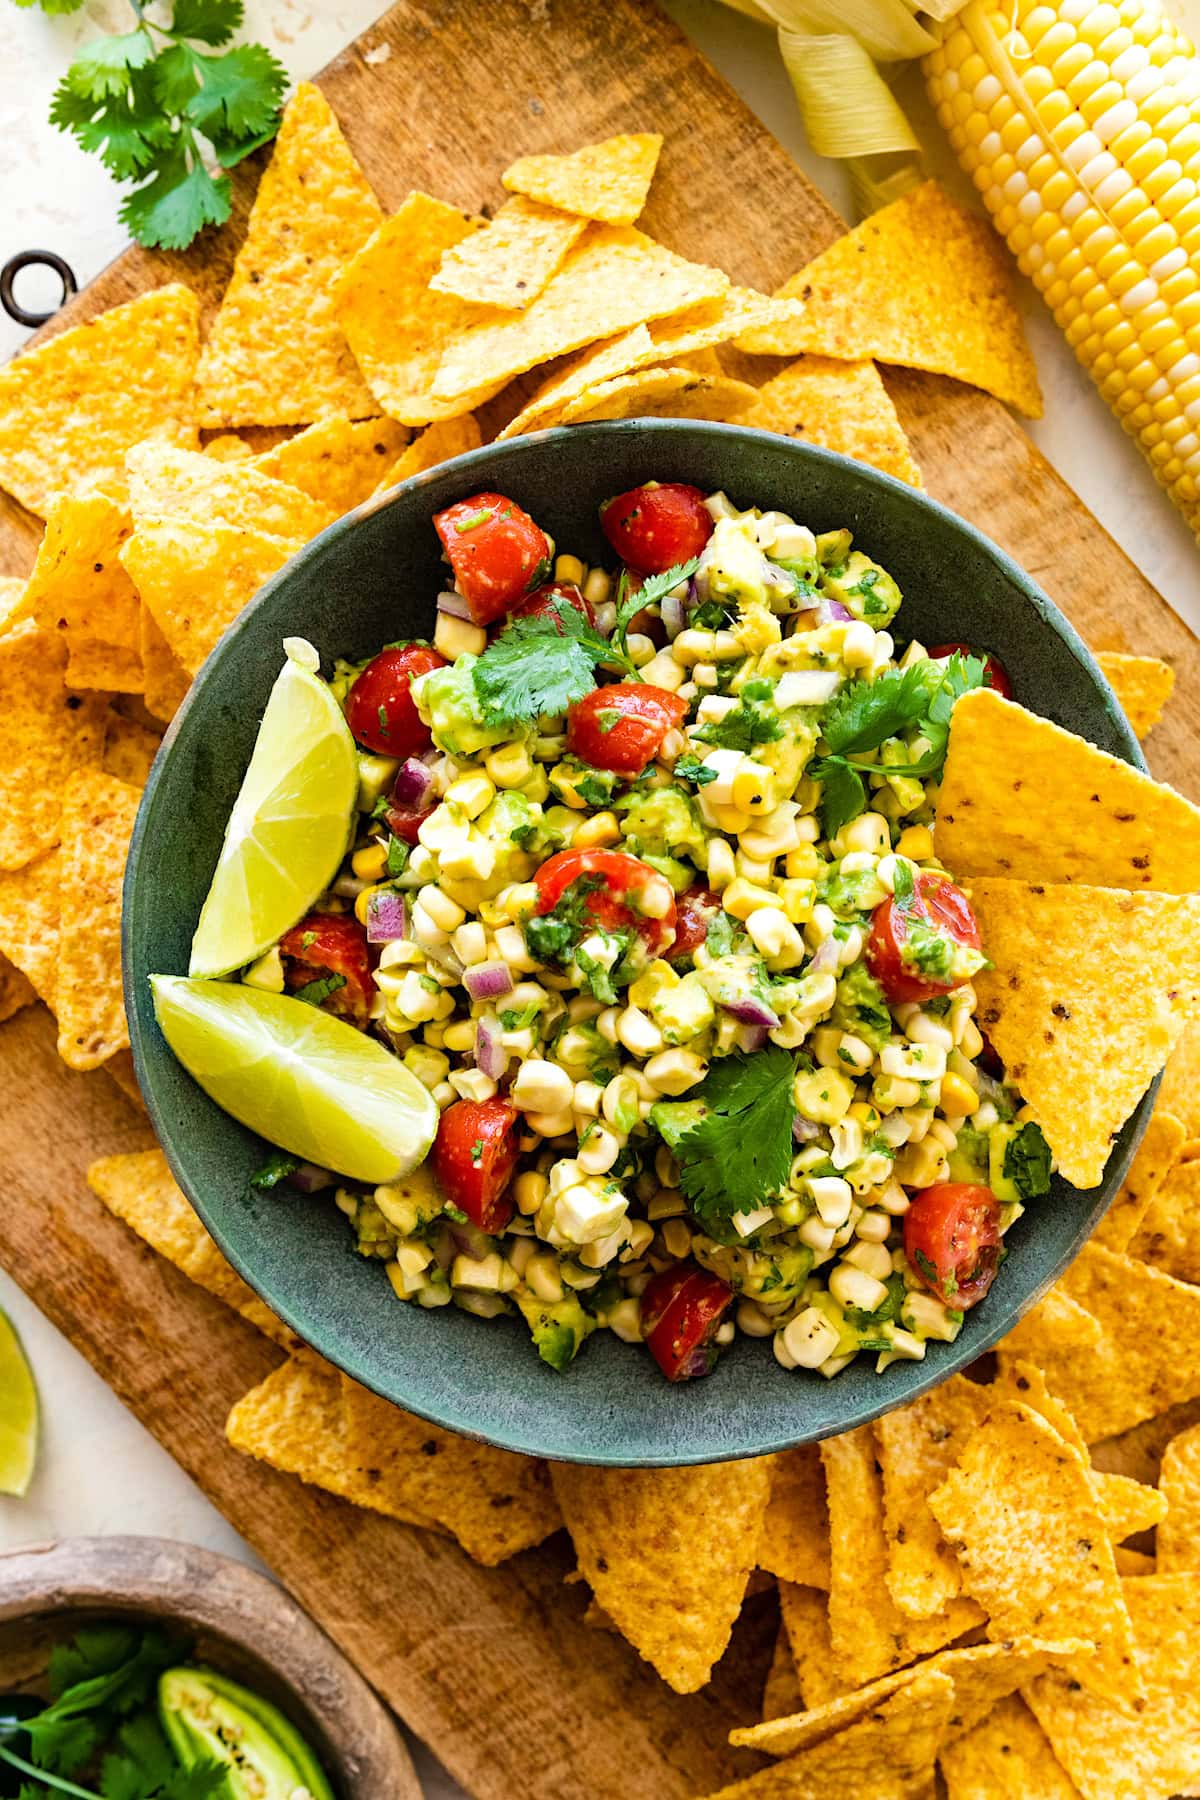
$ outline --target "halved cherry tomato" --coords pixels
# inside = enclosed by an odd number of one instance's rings
[[[987,684],[1002,697],[1011,699],[1013,695],[1013,686],[1005,665],[995,655],[964,642],[948,642],[930,648],[928,654],[931,659],[947,658],[956,652],[965,657],[972,656],[979,657],[983,660]]]
[[[365,930],[351,914],[327,914],[312,912],[279,941],[287,989],[296,991],[331,975],[343,977],[342,984],[333,989],[320,1003],[323,1009],[364,1027],[367,1022],[376,992]]]
[[[384,816],[388,830],[393,836],[411,846],[416,846],[419,841],[420,826],[428,819],[436,808],[432,807],[416,812],[404,810],[395,806],[388,806]]]
[[[566,602],[582,615],[590,626],[595,624],[593,609],[576,584],[564,582],[552,582],[544,585],[514,606],[511,611],[513,617],[558,617],[554,601],[560,599]]]
[[[904,1217],[904,1250],[912,1270],[933,1293],[954,1309],[965,1310],[975,1305],[989,1290],[1002,1260],[1001,1205],[988,1186],[969,1183],[943,1183],[919,1191]]]
[[[659,573],[699,555],[712,533],[715,524],[704,506],[704,496],[699,488],[683,483],[648,483],[613,498],[601,507],[600,520],[606,537],[625,563],[644,575]]]
[[[722,910],[720,898],[705,886],[697,885],[685,891],[676,901],[677,912],[675,938],[667,954],[668,960],[673,962],[692,955],[698,947],[706,941],[709,925]]]
[[[949,878],[934,871],[919,871],[915,879],[913,898],[906,909],[893,895],[873,911],[866,949],[867,966],[883,988],[889,1003],[919,1002],[950,991],[962,982],[952,979],[940,979],[919,970],[904,958],[903,948],[914,920],[963,945],[980,950],[981,936],[966,896]]]
[[[548,578],[550,545],[546,535],[523,509],[499,493],[485,492],[470,497],[434,515],[433,522],[451,564],[458,587],[476,624],[486,625],[516,606],[520,599]]]
[[[687,703],[668,690],[647,683],[629,682],[596,688],[568,709],[567,752],[594,766],[633,778],[642,773],[658,752],[669,731],[681,725],[687,714]]]
[[[356,741],[371,751],[402,759],[430,748],[432,741],[430,729],[421,721],[410,691],[412,679],[433,669],[445,666],[445,659],[430,646],[413,643],[381,652],[366,666],[348,691],[345,710],[348,724]]]
[[[709,1374],[715,1365],[720,1351],[714,1339],[724,1314],[734,1298],[732,1289],[713,1274],[690,1263],[675,1263],[653,1276],[643,1291],[639,1307],[644,1340],[667,1380],[675,1382]]]
[[[452,1103],[441,1115],[432,1154],[435,1180],[447,1199],[465,1213],[471,1222],[489,1235],[502,1231],[512,1216],[515,1207],[509,1191],[518,1155],[517,1136],[518,1111],[510,1101],[498,1095],[480,1103],[465,1099]]]
[[[673,941],[676,924],[676,905],[666,879],[639,858],[624,852],[599,849],[581,851],[565,850],[554,855],[539,867],[533,878],[540,894],[535,913],[540,917],[552,911],[575,882],[587,877],[593,884],[582,900],[585,911],[609,932],[632,929],[639,933],[651,954],[658,955]],[[642,909],[642,900],[651,888],[657,899],[666,899],[665,910],[658,916],[648,916]]]

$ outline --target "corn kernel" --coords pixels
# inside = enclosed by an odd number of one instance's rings
[[[593,606],[604,604],[608,600],[611,588],[611,577],[603,568],[595,567],[588,571],[582,589],[585,599]]]
[[[816,897],[816,883],[810,879],[789,879],[780,882],[778,886],[778,898],[787,917],[794,924],[803,924],[810,918]]]
[[[720,892],[728,887],[734,880],[736,873],[734,853],[724,838],[714,837],[709,842],[707,847],[706,874],[709,887],[713,892]]]
[[[571,584],[581,588],[585,580],[586,570],[580,559],[572,555],[564,554],[557,556],[554,566],[554,582]]]
[[[775,907],[775,895],[739,877],[725,888],[722,898],[723,909],[739,920],[746,920],[758,907],[765,906]]]
[[[914,825],[906,828],[900,835],[895,846],[896,854],[907,858],[914,862],[928,861],[934,854],[933,836],[928,827],[921,825]]]
[[[740,766],[734,775],[731,787],[731,804],[740,810],[756,815],[764,815],[774,810],[776,803],[774,773],[763,765],[747,759]]]
[[[352,859],[352,871],[356,878],[376,883],[385,873],[387,868],[387,851],[382,844],[372,844],[356,852]]]
[[[550,780],[560,804],[574,811],[587,811],[589,803],[578,791],[578,785],[586,776],[586,771],[566,763],[557,763],[550,773]]]
[[[461,778],[453,783],[445,795],[446,801],[461,807],[467,819],[473,820],[481,815],[495,798],[496,790],[492,781],[484,774],[473,774]]]
[[[530,778],[534,771],[534,766],[524,743],[510,743],[499,747],[488,754],[483,762],[488,776],[497,788],[508,789],[520,786]]]
[[[475,1040],[476,1026],[473,1020],[456,1021],[446,1028],[444,1039],[446,1048],[456,1053],[466,1053],[473,1049]]]
[[[939,1108],[949,1117],[965,1117],[976,1111],[980,1105],[979,1095],[969,1082],[953,1072],[948,1072],[941,1080]]]
[[[438,613],[433,642],[434,648],[449,661],[453,661],[461,654],[480,655],[487,645],[487,634],[483,628],[466,620],[461,620],[446,613]]]
[[[614,845],[620,841],[621,833],[615,813],[611,811],[603,811],[584,822],[579,828],[573,840],[573,847],[579,849],[589,849]]]
[[[798,848],[787,853],[784,862],[784,871],[787,879],[815,882],[821,871],[822,863],[813,845],[803,844]]]

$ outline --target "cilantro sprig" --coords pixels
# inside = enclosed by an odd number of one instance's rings
[[[793,1058],[780,1046],[770,1045],[748,1057],[738,1054],[715,1061],[706,1077],[689,1098],[701,1103],[704,1115],[671,1146],[680,1170],[680,1186],[700,1224],[720,1237],[733,1215],[754,1210],[786,1185],[793,1153]]]
[[[231,211],[230,183],[225,172],[276,134],[287,76],[282,64],[260,43],[226,47],[243,21],[243,0],[174,0],[169,24],[150,17],[146,0],[129,0],[133,29],[87,42],[60,82],[52,100],[50,118],[57,127],[74,135],[84,149],[97,155],[118,181],[140,183],[124,200],[119,215],[136,240],[149,248],[184,249],[206,225],[224,224]],[[74,12],[83,0],[36,0],[47,14]],[[15,0],[18,6],[31,6],[35,0]]]
[[[595,687],[595,670],[599,665],[616,666],[632,679],[637,672],[628,656],[594,628],[576,608],[562,598],[554,598],[552,614],[526,616],[514,620],[482,653],[472,670],[472,679],[487,726],[514,724],[561,713]]]

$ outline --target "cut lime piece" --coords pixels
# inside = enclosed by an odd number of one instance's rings
[[[204,1090],[229,1114],[269,1141],[302,1158],[342,1174],[377,1185],[411,1172],[426,1156],[437,1130],[439,1111],[430,1093],[393,1053],[352,1026],[301,1000],[233,983],[154,975],[151,980],[158,1022],[171,1049]]]
[[[242,786],[229,818],[221,853],[192,943],[189,973],[201,976],[224,975],[257,959],[299,920],[335,877],[349,840],[358,786],[356,746],[337,700],[318,674],[318,653],[303,638],[285,641],[288,658],[272,689]]]
[[[20,1497],[26,1493],[33,1474],[37,1456],[39,1432],[39,1407],[34,1379],[15,1328],[5,1314],[0,1310],[0,1494]]]

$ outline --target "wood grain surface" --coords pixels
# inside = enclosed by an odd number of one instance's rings
[[[351,1509],[228,1450],[221,1435],[228,1408],[277,1361],[278,1352],[131,1238],[85,1188],[84,1169],[94,1157],[147,1144],[146,1123],[104,1075],[73,1075],[57,1060],[49,1017],[39,1009],[21,1014],[0,1032],[0,1082],[7,1189],[0,1215],[0,1259],[470,1792],[489,1800],[536,1794],[548,1800],[665,1800],[710,1791],[757,1761],[724,1745],[728,1726],[755,1717],[776,1624],[770,1595],[751,1600],[711,1688],[687,1700],[672,1695],[619,1637],[583,1626],[586,1592],[565,1582],[572,1556],[562,1537],[495,1572],[475,1568],[452,1544]],[[840,222],[753,116],[648,0],[489,1],[427,0],[397,5],[320,77],[352,145],[389,210],[416,186],[468,208],[493,209],[503,197],[498,174],[517,153],[566,149],[620,130],[662,129],[667,139],[644,224],[672,247],[770,290],[836,235]],[[1095,647],[1157,652],[1175,663],[1180,685],[1149,753],[1156,772],[1200,797],[1198,644],[997,403],[949,381],[900,372],[887,375],[932,493],[990,533],[1028,567]],[[235,222],[184,256],[128,252],[45,329],[59,330],[164,280],[183,278],[199,291],[210,314],[228,275],[262,156],[238,174]],[[40,525],[0,497],[0,571],[23,574],[32,563]]]

